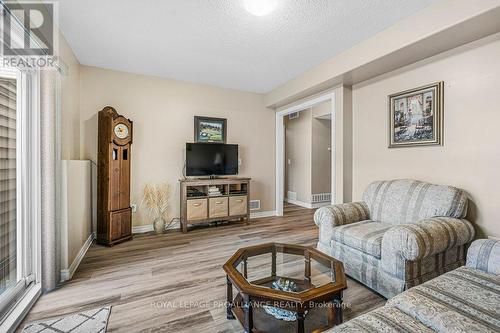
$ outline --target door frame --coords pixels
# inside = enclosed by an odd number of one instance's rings
[[[284,121],[284,117],[292,113],[301,111],[315,106],[326,101],[330,101],[331,105],[331,203],[335,203],[336,183],[336,162],[335,131],[335,125],[336,121],[335,116],[335,103],[336,99],[334,90],[328,92],[310,99],[291,106],[286,107],[276,112],[276,132],[276,139],[275,143],[276,147],[276,169],[275,173],[276,177],[275,204],[277,216],[283,216],[283,210],[285,175],[284,169],[285,165],[285,144]]]

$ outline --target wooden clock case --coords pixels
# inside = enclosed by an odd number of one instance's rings
[[[132,134],[133,122],[123,116],[119,115],[113,107],[108,106],[98,113],[98,157],[97,202],[97,243],[109,246],[128,240],[132,238],[132,214],[130,204],[130,174]],[[115,133],[114,129],[117,124],[124,124],[128,129],[128,135],[124,138],[119,138]]]

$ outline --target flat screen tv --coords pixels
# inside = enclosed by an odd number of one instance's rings
[[[186,176],[211,176],[234,175],[238,174],[238,145],[234,144],[204,143],[186,143]]]

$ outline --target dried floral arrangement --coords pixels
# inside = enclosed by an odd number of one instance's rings
[[[165,224],[167,220],[167,213],[170,203],[170,185],[167,183],[156,184],[149,184],[145,185],[143,192],[143,198],[142,203],[147,209],[150,217],[153,222],[160,220],[163,220]],[[163,230],[167,229],[173,222],[173,220],[163,227]]]

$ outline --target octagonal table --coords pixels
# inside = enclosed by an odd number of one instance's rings
[[[245,332],[282,332],[295,331],[301,333],[306,331],[311,332],[320,332],[342,322],[342,293],[347,287],[343,264],[339,261],[313,248],[299,245],[272,243],[240,248],[225,264],[223,268],[227,275],[227,319],[233,319],[237,318],[243,326]],[[237,289],[238,293],[233,300],[233,286]]]

